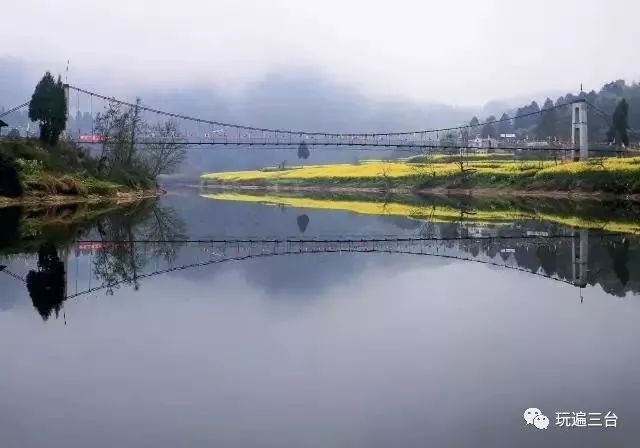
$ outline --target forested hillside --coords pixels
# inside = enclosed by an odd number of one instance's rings
[[[570,139],[570,133],[571,111],[569,107],[561,108],[553,107],[571,103],[577,99],[584,98],[591,105],[588,109],[589,141],[596,143],[609,141],[607,135],[612,123],[612,118],[617,105],[624,98],[628,104],[628,117],[629,133],[631,141],[637,143],[640,138],[640,83],[634,82],[629,85],[623,80],[618,80],[606,84],[597,92],[593,90],[576,95],[569,93],[554,100],[548,97],[541,106],[535,101],[511,111],[511,117],[507,111],[500,117],[491,116],[480,120],[476,116],[471,120],[472,124],[479,123],[476,133],[485,137],[495,137],[502,133],[515,133],[519,138],[540,139],[557,139],[565,141]],[[536,114],[513,120],[509,118],[549,109],[541,114]],[[481,125],[497,119],[506,121],[493,125]]]

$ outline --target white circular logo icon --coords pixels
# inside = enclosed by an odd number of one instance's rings
[[[529,425],[533,424],[537,429],[547,429],[549,425],[549,420],[546,416],[542,414],[541,410],[537,408],[529,408],[525,410],[523,415],[525,422]]]

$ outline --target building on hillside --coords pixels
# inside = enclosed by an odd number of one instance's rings
[[[481,137],[477,137],[474,139],[469,141],[469,146],[475,149],[475,152],[480,153],[486,153],[499,147],[499,140],[494,138],[489,137],[485,138]]]
[[[504,133],[500,134],[498,139],[501,145],[503,146],[507,146],[516,144],[518,141],[517,137],[515,133]]]

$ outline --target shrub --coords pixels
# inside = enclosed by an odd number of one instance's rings
[[[156,184],[155,180],[150,178],[144,169],[131,167],[127,169],[117,168],[112,169],[108,177],[109,180],[134,189],[145,189],[154,188]]]
[[[48,166],[50,158],[49,153],[34,142],[30,140],[9,141],[0,141],[0,154],[3,154],[13,159],[36,160],[42,162],[45,167]]]
[[[26,176],[34,176],[40,174],[44,171],[44,166],[43,162],[39,160],[17,159],[16,162],[19,167],[20,171]]]
[[[19,175],[19,168],[13,159],[1,153],[0,154],[0,196],[16,197],[21,195],[23,191]]]

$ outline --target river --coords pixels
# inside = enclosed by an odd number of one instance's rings
[[[496,212],[496,206],[468,209],[415,198],[407,204],[380,198],[371,206],[363,199],[257,197],[176,189],[162,198],[114,210],[86,209],[70,206],[44,210],[0,209],[0,447],[254,447],[597,446],[627,446],[640,439],[640,349],[640,240],[626,211],[576,206],[572,215],[564,205],[535,214],[525,207],[516,213]],[[538,408],[550,421],[546,431],[524,421],[527,408]],[[558,424],[563,416],[574,417],[572,428]],[[600,224],[613,216],[627,217],[619,222]],[[581,426],[580,413],[584,411],[588,425]]]

